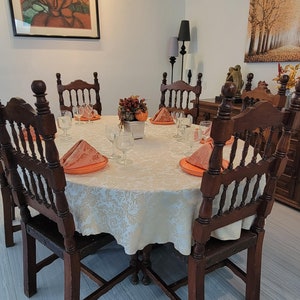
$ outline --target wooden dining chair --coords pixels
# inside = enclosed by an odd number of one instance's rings
[[[1,163],[0,164],[0,183],[2,200],[3,208],[4,233],[5,241],[5,245],[6,247],[10,247],[14,246],[14,232],[21,230],[21,225],[17,223],[15,223],[15,212],[16,206],[12,198],[11,189],[9,185],[6,177],[4,168],[3,164]],[[0,161],[2,162],[2,159],[0,158]],[[1,157],[1,151],[0,152],[0,157]]]
[[[100,116],[102,112],[102,106],[100,98],[100,85],[98,79],[98,73],[94,71],[93,75],[94,79],[94,83],[89,83],[80,79],[75,80],[67,84],[62,84],[61,75],[60,73],[56,73],[57,86],[57,90],[59,95],[60,110],[68,110],[72,112],[72,107],[84,104],[91,104],[96,111],[97,111]]]
[[[82,259],[94,253],[101,248],[115,240],[110,234],[102,233],[95,235],[84,236],[75,230],[74,220],[69,208],[65,194],[66,180],[64,171],[60,163],[58,150],[55,143],[56,125],[54,115],[50,112],[49,104],[45,97],[46,86],[43,81],[33,81],[32,90],[36,99],[36,111],[21,98],[12,98],[6,105],[0,105],[0,140],[2,152],[2,161],[5,167],[6,177],[11,189],[14,201],[20,209],[23,247],[24,294],[29,297],[37,293],[37,273],[58,258],[63,259],[64,267],[64,300],[80,299],[80,277],[81,271],[100,286],[87,299],[97,299],[134,271],[130,266],[109,280],[105,280],[83,263]],[[50,256],[37,262],[36,240],[53,252]],[[30,210],[31,208],[38,213],[31,215]]]
[[[182,112],[185,116],[192,115],[193,123],[196,124],[200,122],[199,117],[199,106],[200,96],[202,89],[201,81],[202,73],[198,73],[197,83],[194,87],[184,81],[180,80],[170,84],[167,84],[167,73],[164,71],[162,83],[160,89],[161,93],[161,97],[160,101],[159,108],[164,107],[168,109],[170,113],[175,111],[176,112]]]
[[[247,82],[241,96],[242,102],[242,110],[252,105],[258,101],[267,101],[271,103],[279,109],[285,108],[287,98],[286,95],[286,86],[289,79],[288,75],[283,75],[280,79],[278,90],[277,94],[272,94],[268,87],[268,84],[264,81],[259,81],[256,88],[252,89],[252,81],[254,77],[254,73],[248,73],[247,78]]]
[[[245,299],[257,300],[260,296],[260,288],[263,240],[265,233],[264,223],[267,217],[271,212],[274,201],[274,193],[277,180],[282,173],[288,160],[287,155],[292,130],[299,126],[300,118],[300,81],[290,108],[284,111],[280,111],[269,102],[261,101],[246,109],[236,116],[231,117],[231,109],[236,89],[234,84],[227,82],[222,89],[223,99],[218,111],[217,117],[213,121],[211,132],[211,137],[213,141],[213,149],[209,161],[209,167],[203,176],[200,189],[202,195],[198,217],[194,220],[192,236],[194,243],[191,253],[188,258],[188,276],[173,283],[166,283],[161,276],[152,269],[150,262],[144,270],[148,277],[158,284],[171,299],[180,299],[175,291],[188,281],[188,300],[203,300],[205,293],[205,275],[221,267],[227,267],[231,270],[246,283]],[[264,151],[260,151],[263,132],[267,129],[271,130],[270,141],[277,131],[281,132],[275,151],[270,151],[270,143],[266,143]],[[247,250],[247,260],[245,269],[237,263],[240,259],[234,261],[228,258],[236,254],[242,255],[243,250]],[[232,226],[242,226],[240,236],[235,239],[224,236],[224,230],[232,231]],[[230,157],[223,157],[223,147],[230,147]],[[250,141],[253,135],[257,138],[254,147],[250,146]],[[232,144],[225,143],[233,138]]]

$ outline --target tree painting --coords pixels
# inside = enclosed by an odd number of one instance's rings
[[[21,1],[23,21],[33,26],[40,27],[49,27],[70,28],[91,29],[91,23],[90,10],[89,0],[18,0]]]
[[[248,23],[248,31],[247,46],[245,56],[245,62],[261,62],[300,61],[300,0],[250,0]]]

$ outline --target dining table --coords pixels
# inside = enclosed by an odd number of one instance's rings
[[[66,174],[67,183],[65,193],[74,219],[76,230],[84,235],[97,234],[103,232],[109,233],[114,236],[118,244],[123,246],[126,254],[133,255],[148,245],[152,244],[173,243],[175,249],[185,256],[191,253],[193,220],[197,217],[202,198],[200,189],[202,177],[193,175],[183,170],[179,162],[185,157],[190,145],[175,138],[176,130],[176,124],[160,125],[152,124],[148,119],[145,124],[144,138],[134,140],[134,145],[127,155],[132,163],[122,166],[117,159],[109,159],[106,165],[101,169],[87,174]],[[118,116],[103,115],[99,120],[87,122],[77,122],[73,120],[71,128],[68,130],[69,138],[64,138],[59,128],[55,140],[61,158],[76,142],[82,139],[95,148],[98,152],[107,157],[112,151],[112,144],[105,135],[105,126],[117,126],[119,122]],[[243,221],[215,231],[213,235],[220,239],[235,239],[239,237],[241,228],[250,228],[253,218],[248,218]],[[196,150],[202,145],[198,142],[194,144],[192,150]],[[224,148],[224,158],[229,157],[229,149]]]

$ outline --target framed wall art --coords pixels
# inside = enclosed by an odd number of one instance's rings
[[[9,0],[10,4],[13,28],[14,36],[21,36],[54,37],[75,38],[84,38],[99,39],[100,37],[98,5],[98,0]]]
[[[300,61],[300,0],[250,0],[249,14],[248,19],[248,27],[247,42],[245,54],[245,62],[267,62]]]

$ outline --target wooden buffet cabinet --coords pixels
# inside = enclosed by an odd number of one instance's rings
[[[284,173],[279,179],[277,185],[275,193],[275,200],[285,204],[293,208],[300,210],[300,127],[298,131],[297,129],[293,134],[288,155],[289,159]],[[200,101],[200,105],[199,109],[200,113],[200,120],[206,120],[214,118],[217,114],[218,106],[221,104],[215,102],[214,99],[205,99]],[[233,114],[238,114],[241,109],[241,105],[235,103],[232,110]]]

